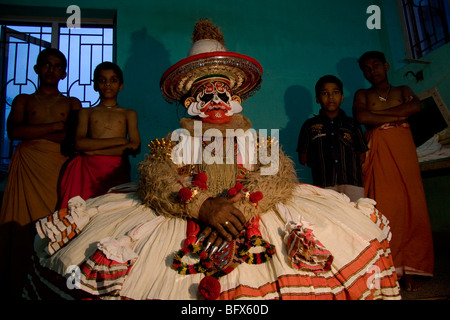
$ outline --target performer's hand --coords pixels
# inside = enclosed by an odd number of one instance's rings
[[[213,231],[213,230],[210,226],[206,226],[202,231],[202,232],[198,238],[197,242],[201,242],[205,248],[205,251],[212,255],[217,252],[220,252],[228,243],[229,245],[229,241],[225,240],[219,235],[218,235],[217,231]]]
[[[238,236],[243,229],[246,222],[244,216],[241,211],[233,205],[241,198],[242,194],[238,194],[230,199],[224,197],[212,198],[206,200],[202,205],[199,212],[199,220],[209,226],[214,230],[226,241],[230,241]],[[210,235],[211,231],[209,233],[206,227],[205,230],[198,237],[204,236],[205,238]]]

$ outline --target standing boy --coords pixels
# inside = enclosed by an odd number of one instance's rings
[[[347,195],[353,202],[364,196],[361,167],[361,158],[368,149],[360,127],[353,119],[347,116],[340,106],[343,101],[343,84],[336,76],[328,75],[319,79],[315,87],[316,102],[322,106],[318,116],[306,120],[300,131],[297,150],[301,164],[311,167],[314,185],[325,188],[329,188]]]
[[[353,109],[355,118],[367,127],[366,137],[370,148],[366,161],[363,166],[363,173],[366,196],[374,199],[377,203],[377,208],[389,219],[392,236],[390,243],[394,262],[398,275],[403,277],[403,287],[408,291],[416,290],[417,286],[412,275],[432,276],[434,263],[433,243],[427,207],[416,150],[410,129],[406,119],[421,110],[420,100],[408,86],[393,86],[389,83],[387,73],[390,67],[383,53],[375,51],[371,51],[362,55],[359,61],[360,67],[366,79],[372,84],[372,88],[359,90],[355,95]]]
[[[7,123],[7,129],[9,140],[21,140],[11,159],[8,170],[8,178],[5,188],[0,216],[0,255],[3,261],[1,267],[4,278],[10,281],[9,286],[3,286],[2,292],[7,292],[8,297],[16,298],[20,296],[28,265],[28,260],[33,248],[34,230],[33,225],[35,221],[52,213],[56,209],[58,178],[62,165],[68,158],[61,153],[62,144],[68,134],[68,125],[74,111],[81,109],[81,104],[79,99],[63,96],[58,89],[59,81],[66,77],[66,58],[58,49],[50,48],[40,52],[34,69],[39,77],[39,87],[34,94],[20,94],[13,101]]]
[[[60,208],[65,208],[70,198],[77,196],[86,199],[104,194],[112,187],[130,181],[130,166],[128,157],[129,153],[135,155],[140,152],[140,135],[138,129],[137,113],[133,110],[120,107],[117,103],[118,94],[123,88],[123,74],[121,70],[116,64],[109,62],[104,62],[97,66],[94,72],[94,89],[99,92],[100,102],[96,107],[80,109],[75,138],[75,148],[80,154],[70,161],[61,180],[61,200]]]

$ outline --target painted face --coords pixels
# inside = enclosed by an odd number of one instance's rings
[[[229,122],[233,113],[231,112],[231,94],[229,86],[225,83],[216,81],[217,82],[209,82],[203,85],[197,90],[195,98],[198,104],[197,108],[202,115],[202,121],[210,123],[216,123],[220,124]]]

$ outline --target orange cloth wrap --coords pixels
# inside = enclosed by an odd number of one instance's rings
[[[404,124],[400,126],[382,126],[366,132],[366,137],[370,149],[367,153],[366,161],[363,165],[364,184],[366,197],[374,199],[378,210],[389,219],[392,235],[390,243],[394,264],[400,275],[404,272],[411,274],[433,275],[434,255],[431,228],[423,185],[415,146],[409,126]]]

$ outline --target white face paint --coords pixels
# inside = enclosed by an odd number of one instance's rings
[[[200,116],[204,122],[215,123],[226,123],[230,121],[233,114],[241,112],[243,107],[237,102],[232,100],[231,91],[229,87],[226,83],[218,81],[208,82],[203,85],[196,91],[195,96],[196,101],[190,104],[188,111],[189,115],[196,116]]]

